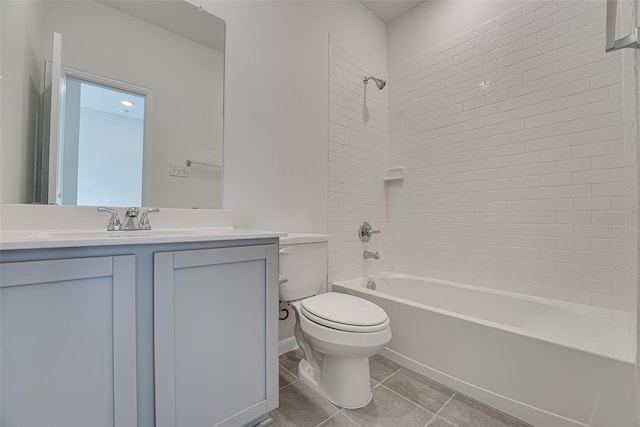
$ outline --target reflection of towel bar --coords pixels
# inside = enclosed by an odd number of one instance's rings
[[[186,166],[190,167],[190,166],[194,165],[209,166],[207,167],[221,168],[221,165],[212,164],[208,163],[194,161],[190,160],[186,160]]]

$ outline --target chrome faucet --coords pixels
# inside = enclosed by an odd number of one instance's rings
[[[363,258],[366,259],[372,259],[379,260],[380,258],[378,251],[374,252],[366,251],[367,250],[363,251]]]
[[[127,209],[125,216],[126,216],[126,222],[124,226],[121,223],[117,213],[114,209],[105,207],[99,207],[96,209],[100,212],[112,213],[109,223],[107,227],[107,231],[134,230],[151,230],[151,226],[148,219],[148,214],[154,212],[159,212],[159,208],[152,208],[144,210],[140,216],[139,221],[138,219],[139,209],[134,207]]]
[[[139,230],[140,228],[139,221],[138,223],[137,219],[139,212],[138,208],[133,207],[128,209],[125,214],[126,220],[125,226],[124,224],[123,230]]]

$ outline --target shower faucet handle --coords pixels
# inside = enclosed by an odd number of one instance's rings
[[[361,241],[364,242],[368,242],[371,238],[373,234],[380,234],[380,230],[373,230],[371,224],[365,221],[360,226],[358,231],[358,235]]]

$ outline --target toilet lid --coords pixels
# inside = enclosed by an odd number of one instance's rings
[[[328,292],[303,300],[301,304],[301,310],[308,319],[325,326],[345,331],[360,332],[372,332],[384,329],[389,325],[389,321],[385,311],[375,304],[367,300],[350,295],[334,292]]]

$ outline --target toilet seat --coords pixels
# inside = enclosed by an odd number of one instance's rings
[[[308,319],[320,325],[345,332],[375,332],[383,330],[389,326],[389,320],[385,312],[378,306],[370,301],[347,294],[328,292],[311,297],[303,300],[300,306],[301,313]]]

